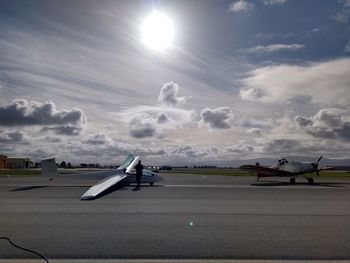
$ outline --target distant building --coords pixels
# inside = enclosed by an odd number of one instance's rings
[[[7,168],[12,169],[25,169],[32,168],[34,164],[32,160],[29,158],[16,158],[11,157],[7,158]]]
[[[4,169],[7,168],[7,163],[8,159],[7,156],[3,155],[0,155],[0,169]]]

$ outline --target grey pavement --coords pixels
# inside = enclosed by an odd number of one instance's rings
[[[139,191],[132,191],[133,186],[117,187],[111,193],[93,201],[80,201],[80,196],[94,183],[89,179],[80,180],[65,178],[50,182],[42,178],[0,178],[0,235],[9,237],[17,244],[37,251],[52,259],[197,259],[243,259],[336,260],[350,260],[350,179],[316,178],[316,185],[307,185],[301,177],[295,185],[288,184],[286,179],[257,182],[254,177],[239,177],[166,174],[164,181],[155,187],[145,186]],[[4,240],[0,240],[0,259],[35,258],[31,254],[14,249]]]

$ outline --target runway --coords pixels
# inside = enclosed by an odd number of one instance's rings
[[[50,259],[73,258],[83,259],[92,258],[145,259],[193,259],[197,258],[218,259],[350,259],[350,179],[315,178],[315,185],[308,185],[303,178],[299,178],[294,186],[287,183],[288,179],[281,178],[256,182],[255,177],[239,177],[166,174],[164,181],[154,187],[146,186],[139,191],[133,191],[133,186],[117,187],[113,192],[91,201],[80,201],[80,197],[95,181],[64,178],[49,182],[43,178],[29,177],[0,178],[0,235],[9,237],[18,244],[38,251]],[[31,254],[17,250],[4,241],[0,239],[0,258],[34,258]]]

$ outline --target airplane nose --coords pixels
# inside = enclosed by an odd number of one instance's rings
[[[158,174],[157,173],[158,181],[163,181],[165,179],[163,177]]]

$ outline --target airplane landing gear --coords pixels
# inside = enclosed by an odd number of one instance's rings
[[[293,177],[290,178],[290,183],[293,184],[295,183],[295,178]]]
[[[309,184],[313,184],[314,182],[313,177],[312,179],[311,177],[307,179],[309,183]]]

